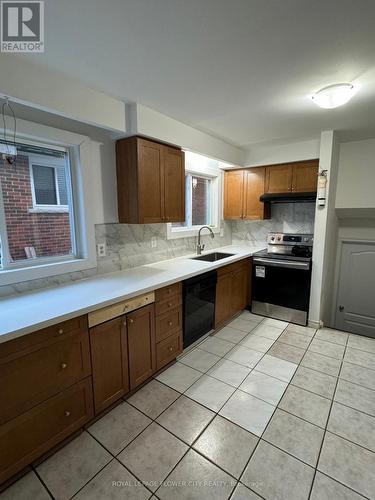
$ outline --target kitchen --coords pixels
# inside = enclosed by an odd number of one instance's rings
[[[1,53],[2,77],[0,84],[3,118],[0,167],[0,444],[0,498],[186,498],[277,499],[374,498],[375,434],[375,315],[372,290],[374,285],[374,132],[365,112],[359,128],[351,118],[369,96],[356,82],[325,88],[302,98],[307,130],[298,135],[292,111],[285,119],[285,138],[268,121],[269,142],[258,140],[266,132],[243,119],[242,129],[228,124],[226,138],[220,116],[209,126],[191,126],[187,111],[181,121],[142,104],[125,100],[124,92],[95,83],[88,87],[75,64],[74,54],[64,55],[65,73],[53,67],[57,41],[48,40],[52,51],[36,56]],[[363,39],[369,41],[364,15],[346,8],[344,17],[335,21],[344,25],[352,14],[357,16]],[[347,103],[327,117],[325,105],[344,95]],[[144,6],[126,2],[120,14],[140,14]],[[64,16],[60,6],[51,2],[45,8]],[[249,17],[250,7],[239,1],[238,9]],[[18,74],[27,74],[31,83],[27,89]],[[177,20],[181,14],[170,9],[168,15]],[[49,64],[34,64],[33,56],[41,59]]]

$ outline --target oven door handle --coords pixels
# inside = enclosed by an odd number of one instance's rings
[[[308,262],[301,262],[295,261],[281,260],[262,258],[256,257],[258,258],[253,258],[253,264],[258,264],[271,266],[276,267],[278,267],[294,269],[309,270],[310,268],[310,263]]]

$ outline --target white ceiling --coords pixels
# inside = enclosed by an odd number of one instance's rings
[[[259,143],[279,143],[317,137],[322,129],[330,128],[359,133],[375,129],[375,0],[57,0],[48,0],[45,4],[45,53],[20,56],[62,71],[98,89],[131,102],[138,102],[237,145],[248,146]],[[348,105],[334,110],[321,110],[307,96],[325,85],[343,81],[353,82],[360,86],[358,93]]]

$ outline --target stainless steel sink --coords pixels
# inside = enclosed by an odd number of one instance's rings
[[[209,254],[197,256],[198,257],[192,257],[191,259],[195,260],[199,260],[211,262],[217,261],[234,255],[235,254],[228,253],[214,252]]]

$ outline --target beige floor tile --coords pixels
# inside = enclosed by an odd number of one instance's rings
[[[337,378],[318,371],[307,368],[303,366],[299,366],[291,382],[291,384],[307,390],[324,397],[332,399],[334,394],[337,381]]]
[[[342,368],[339,377],[350,382],[360,385],[369,389],[375,390],[375,381],[374,372],[367,368],[357,365],[343,361]]]
[[[306,349],[309,345],[311,341],[311,339],[307,336],[302,335],[286,329],[281,335],[277,341],[282,342],[299,348]]]
[[[44,482],[55,498],[62,500],[69,499],[79,490],[112,459],[112,456],[86,432],[84,432],[37,467],[37,471]]]
[[[247,376],[250,373],[251,369],[244,366],[238,364],[227,359],[222,359],[207,372],[206,374],[232,386],[237,388]]]
[[[275,342],[274,344],[268,352],[269,355],[297,364],[300,362],[305,353],[305,350],[297,347],[280,342]]]
[[[155,494],[162,500],[227,500],[230,494],[236,485],[236,481],[223,471],[191,449],[168,477],[166,482],[159,489]]]
[[[240,386],[239,389],[243,391],[267,402],[275,406],[278,404],[288,384],[287,383],[263,373],[259,372],[254,369],[248,376]]]
[[[180,392],[183,392],[202,376],[202,372],[201,372],[181,363],[178,362],[173,365],[161,373],[156,377],[157,380]]]
[[[50,496],[45,488],[34,472],[31,471],[9,487],[4,492],[0,493],[0,500],[50,500]]]
[[[348,333],[343,332],[336,330],[328,328],[321,328],[323,329],[318,329],[314,338],[330,342],[345,346],[347,342],[349,335]]]
[[[317,471],[315,478],[311,495],[309,500],[363,500],[362,496],[357,494],[352,490],[351,490],[334,480]]]
[[[217,416],[202,434],[194,445],[194,448],[224,470],[237,478],[240,476],[252,453],[258,441],[257,437],[229,421],[219,416]]]
[[[339,373],[341,364],[340,360],[328,357],[308,350],[301,361],[301,365],[321,372],[330,375],[337,377]]]
[[[240,483],[239,482],[231,498],[231,500],[260,500],[262,499],[258,495],[242,484]]]
[[[157,422],[182,440],[190,445],[198,436],[209,423],[215,415],[212,411],[189,398],[182,396],[177,400],[162,414],[158,417]]]
[[[91,480],[74,498],[74,500],[122,500],[126,498],[126,500],[147,500],[150,496],[150,492],[142,485],[138,484],[138,481],[124,466],[114,459]]]
[[[185,395],[217,413],[234,391],[234,387],[228,385],[212,377],[204,375],[186,391]]]
[[[315,468],[317,462],[324,434],[324,430],[295,416],[277,408],[262,438]]]
[[[373,416],[375,416],[375,391],[366,388],[342,379],[339,380],[334,398],[334,400],[345,405],[361,411]]]
[[[347,347],[354,348],[365,351],[371,353],[375,354],[375,339],[367,337],[351,334],[349,337]]]
[[[150,489],[155,492],[159,486],[160,482],[164,480],[188,449],[187,445],[157,424],[153,423],[144,431],[128,446],[123,451],[118,458],[128,469]]]
[[[318,338],[314,338],[309,345],[308,350],[314,352],[330,357],[341,360],[344,356],[345,346],[322,340]]]
[[[372,370],[375,370],[375,354],[367,352],[362,350],[350,348],[348,347],[346,350],[344,359],[347,362],[359,365]]]
[[[297,387],[290,385],[286,391],[282,399],[279,404],[280,408],[301,418],[311,423],[324,428],[326,424],[328,417],[331,404],[331,401],[318,395]]]
[[[216,333],[215,332],[214,338],[218,338],[236,344],[242,340],[242,339],[248,335],[248,332],[247,332],[233,328],[229,325],[227,325]]]
[[[307,500],[309,496],[310,489],[314,475],[314,469],[293,457],[269,444],[264,441],[261,441],[255,451],[240,481],[246,485],[250,485],[253,490],[266,499]]]
[[[375,486],[375,454],[363,448],[340,437],[327,432],[325,436],[321,453],[318,465],[318,469],[332,478],[361,494],[370,498],[374,498]]]
[[[248,368],[254,368],[261,358],[262,358],[263,354],[258,351],[255,351],[249,348],[245,347],[241,345],[237,345],[229,352],[224,356],[231,361],[242,365]]]
[[[113,454],[117,455],[124,447],[150,424],[151,420],[129,404],[124,402],[113,409],[99,420],[89,427],[88,431]]]
[[[187,353],[186,355],[179,359],[179,363],[180,362],[189,366],[203,373],[207,372],[207,371],[221,359],[221,357],[208,352],[202,349],[196,348]]]
[[[256,366],[256,370],[279,379],[285,382],[289,382],[293,376],[296,369],[298,365],[285,360],[280,359],[270,355],[266,354]]]
[[[180,393],[154,379],[131,396],[127,401],[152,419],[154,419],[167,407],[180,396]]]
[[[290,323],[286,329],[285,331],[288,332],[290,331],[296,333],[303,335],[304,335],[310,338],[314,337],[316,330],[316,329],[309,327],[305,326],[297,325]]]

